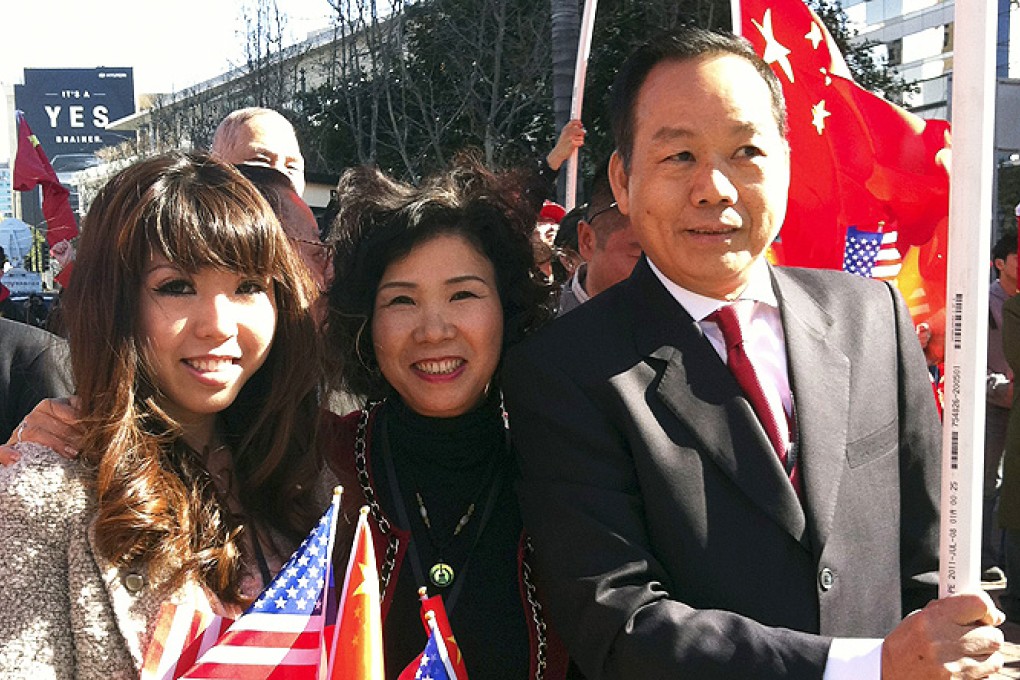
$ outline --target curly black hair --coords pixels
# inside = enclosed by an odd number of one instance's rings
[[[377,288],[388,266],[411,252],[417,246],[443,234],[463,237],[493,264],[504,317],[503,351],[552,317],[553,291],[536,276],[529,237],[536,219],[520,177],[511,173],[498,175],[486,169],[474,154],[459,154],[448,169],[426,178],[419,187],[400,182],[367,165],[347,170],[338,183],[339,210],[332,226],[330,241],[334,246],[335,279],[328,293],[329,311],[325,325],[327,352],[332,363],[331,378],[336,388],[374,400],[389,395],[391,388],[378,369],[372,338],[372,319]]]

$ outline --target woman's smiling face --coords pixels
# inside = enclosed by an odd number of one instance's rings
[[[451,234],[442,234],[417,245],[408,255],[391,263],[386,269],[377,288],[372,325],[375,356],[383,376],[411,409],[423,416],[452,417],[468,412],[483,400],[500,358],[503,330],[503,312],[492,263],[464,238]]]

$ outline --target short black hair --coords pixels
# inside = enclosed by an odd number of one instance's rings
[[[606,157],[598,167],[592,179],[591,198],[585,218],[586,222],[594,233],[597,247],[603,248],[612,234],[626,226],[629,222],[629,218],[618,212],[608,173],[610,157]],[[613,212],[617,213],[614,215],[606,214]]]
[[[568,247],[576,251],[578,248],[578,237],[577,226],[579,221],[585,217],[588,208],[586,204],[574,208],[567,212],[565,216],[561,219],[554,241],[554,245],[558,247]]]
[[[992,260],[1005,260],[1011,254],[1016,254],[1018,251],[1018,231],[1014,228],[1006,228],[994,245],[991,252]],[[998,277],[998,270],[996,267],[996,274]]]
[[[748,41],[731,33],[690,26],[680,26],[645,43],[629,56],[618,72],[611,89],[609,108],[616,149],[621,156],[625,167],[629,167],[634,131],[634,111],[640,91],[650,72],[660,63],[668,61],[682,62],[707,55],[732,54],[745,59],[754,66],[769,88],[773,114],[780,134],[785,137],[787,130],[787,115],[781,84],[769,65],[758,56]]]
[[[374,167],[362,166],[345,171],[338,184],[339,210],[329,239],[335,246],[335,279],[329,291],[329,310],[326,323],[327,353],[332,360],[331,379],[340,389],[375,400],[387,396],[392,389],[378,370],[371,330],[377,288],[388,266],[411,252],[417,246],[443,234],[463,237],[492,263],[504,317],[504,349],[552,317],[552,288],[541,283],[535,275],[530,235],[534,228],[534,216],[522,186],[509,175],[497,176],[486,169],[474,154],[458,154],[450,168],[425,179],[419,188],[396,180]]]

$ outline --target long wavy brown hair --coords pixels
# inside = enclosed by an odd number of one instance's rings
[[[252,521],[299,540],[318,516],[308,491],[321,467],[313,442],[317,417],[316,390],[321,372],[316,329],[308,308],[315,291],[268,204],[253,186],[234,169],[203,154],[171,153],[139,162],[118,174],[101,190],[83,222],[77,258],[65,298],[72,361],[83,424],[82,461],[95,468],[98,505],[96,533],[101,554],[118,565],[145,563],[152,575],[176,584],[190,577],[201,581],[225,603],[246,604],[239,587],[244,561],[240,540]],[[158,390],[144,359],[145,338],[140,335],[139,310],[144,274],[153,255],[162,255],[191,274],[207,266],[272,279],[279,318],[267,361],[244,385],[234,403],[219,415],[220,434],[231,448],[245,519],[235,518],[220,499],[199,455],[183,443],[180,427],[157,405]]]

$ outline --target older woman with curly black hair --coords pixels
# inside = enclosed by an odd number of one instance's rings
[[[512,486],[513,464],[498,382],[502,350],[550,317],[550,291],[534,277],[529,235],[535,218],[521,202],[519,186],[487,172],[477,163],[463,158],[450,169],[413,188],[366,167],[348,171],[339,182],[340,211],[334,224],[336,282],[331,291],[326,343],[339,358],[338,388],[370,397],[369,406],[331,423],[336,447],[331,457],[347,482],[346,501],[351,508],[369,504],[380,572],[388,675],[395,676],[422,650],[426,638],[419,617],[419,588],[441,595],[468,672],[474,678],[566,677],[566,658],[546,627],[527,563],[529,552]]]

